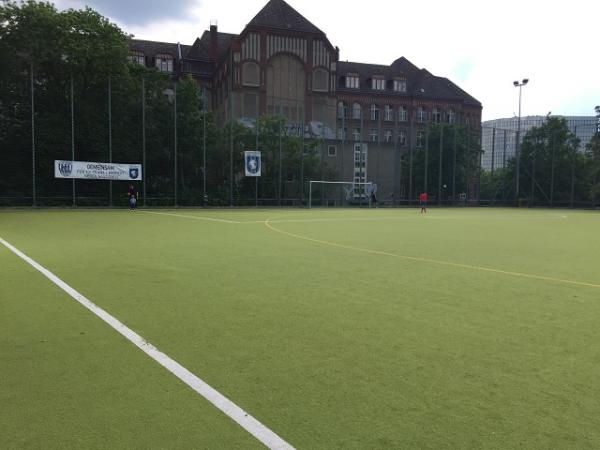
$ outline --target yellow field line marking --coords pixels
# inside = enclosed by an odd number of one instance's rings
[[[298,239],[333,247],[376,255],[392,257],[410,261],[420,262],[451,267],[488,272],[525,278],[589,287],[596,288],[600,288],[600,284],[596,284],[557,278],[519,272],[509,271],[480,266],[471,265],[440,260],[396,254],[372,249],[357,247],[312,238],[292,233],[275,228],[272,224],[271,218],[264,221],[265,226],[271,230],[284,235]]]

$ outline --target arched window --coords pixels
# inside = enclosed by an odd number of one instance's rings
[[[352,118],[355,119],[361,119],[362,114],[361,112],[361,108],[360,104],[356,103],[354,103],[352,107]]]
[[[305,86],[306,74],[302,61],[294,56],[285,54],[279,54],[269,60],[269,64],[266,73],[267,112],[270,114],[277,114],[283,116],[289,123],[300,123],[304,120]]]
[[[260,86],[260,70],[258,64],[251,62],[247,62],[243,64],[242,75],[242,81],[243,85],[248,86]]]
[[[323,69],[319,68],[314,70],[313,75],[313,91],[317,91],[326,92],[329,90],[328,76],[328,72]]]

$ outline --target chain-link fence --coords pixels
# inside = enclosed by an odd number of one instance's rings
[[[595,181],[595,163],[588,149],[591,140],[598,131],[598,122],[594,117],[568,118],[557,116],[528,117],[520,125],[516,119],[505,119],[510,128],[490,126],[483,126],[482,131],[482,169],[480,198],[481,204],[508,204],[524,206],[565,207],[594,207],[597,203],[593,193]]]

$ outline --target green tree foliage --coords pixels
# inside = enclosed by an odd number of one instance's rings
[[[568,202],[571,197],[571,191],[579,197],[585,192],[585,179],[575,177],[575,173],[581,173],[584,161],[584,155],[577,151],[580,141],[568,128],[566,120],[560,117],[549,117],[541,127],[534,127],[524,137],[521,147],[521,169],[520,183],[523,197],[538,197],[552,205],[555,201]]]
[[[413,151],[412,160],[412,167],[413,197],[424,191],[428,192],[432,197],[437,197],[440,185],[440,140],[442,162],[441,176],[442,198],[444,199],[451,195],[453,191],[457,194],[473,191],[478,174],[478,167],[481,150],[476,133],[465,126],[432,124],[427,135],[422,141],[421,146]],[[403,155],[402,169],[403,191],[408,196],[411,173],[410,168],[410,152],[406,151]]]

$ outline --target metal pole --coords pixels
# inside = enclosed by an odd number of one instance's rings
[[[410,145],[409,152],[409,205],[412,205],[413,197],[413,158],[414,136],[414,118],[411,110],[410,134],[409,145]]]
[[[492,178],[494,174],[495,162],[495,148],[496,134],[496,130],[495,126],[492,130],[492,151],[491,168],[491,172]]]
[[[109,162],[112,163],[112,108],[111,85],[111,77],[109,73],[108,78],[108,113],[109,141]],[[113,207],[113,189],[112,180],[109,180],[109,206]]]
[[[34,74],[33,61],[31,61],[30,66],[30,82],[31,104],[31,132],[32,154],[32,206],[35,207],[37,206],[36,195],[36,170],[35,147],[35,113],[34,90]]]
[[[308,208],[312,208],[312,181],[309,181],[309,195]]]
[[[283,120],[281,117],[279,125],[279,172],[278,195],[278,204],[281,208],[282,204],[282,124]]]
[[[575,178],[575,163],[576,153],[575,155],[576,150],[574,150],[571,155],[571,181],[570,202],[570,208],[574,208],[574,198]],[[575,125],[574,130],[574,135],[577,136],[577,125]]]
[[[453,169],[452,194],[452,200],[455,204],[456,202],[456,168],[457,146],[458,124],[457,126],[455,123],[454,127],[453,160]]]
[[[203,95],[203,203],[206,207],[207,192],[206,194],[206,88],[207,87],[203,86],[202,97]]]
[[[71,72],[70,81],[70,85],[71,117],[71,159],[74,163],[75,159],[75,150],[74,127],[74,84],[73,75]],[[76,196],[75,179],[72,179],[72,206],[75,207],[76,205]]]
[[[428,162],[429,140],[429,132],[430,134],[429,121],[426,126],[425,137],[425,149],[424,172],[424,183],[423,192],[428,192]]]
[[[518,127],[517,134],[515,155],[516,159],[516,169],[515,194],[515,198],[518,204],[519,193],[520,163],[520,141],[521,119],[521,99],[522,85],[519,85],[519,106]]]
[[[229,96],[230,94],[230,118],[229,116],[230,122],[230,207],[233,207],[233,144],[233,89],[230,89]],[[230,86],[234,86],[232,80]],[[233,73],[231,73],[231,77],[233,77]]]
[[[259,145],[259,116],[258,118],[259,110],[259,106],[257,109],[256,130],[256,145],[255,150],[258,151]],[[258,178],[260,177],[254,177],[255,179],[255,206],[258,207]],[[262,157],[261,159],[261,165],[262,163]],[[261,171],[262,173],[262,169],[261,167]]]
[[[555,171],[555,135],[553,130],[551,137],[552,141],[551,140],[552,150],[551,173],[550,199],[550,206],[552,207],[554,206],[553,201],[554,203],[554,193]]]
[[[304,161],[305,139],[305,126],[304,119],[303,117],[301,127],[301,156],[300,179],[300,204],[303,205],[304,195]]]
[[[439,155],[439,166],[438,189],[438,205],[441,205],[442,201],[442,168],[443,163],[442,159],[443,151],[443,132],[444,130],[443,125],[440,125],[440,132]]]
[[[142,174],[143,178],[143,206],[146,207],[146,181],[147,177],[146,154],[146,126],[145,97],[145,78],[146,77],[142,76],[142,153],[143,151],[142,158],[143,170]]]
[[[178,205],[178,160],[177,123],[177,81],[174,81],[174,206],[177,207]]]

